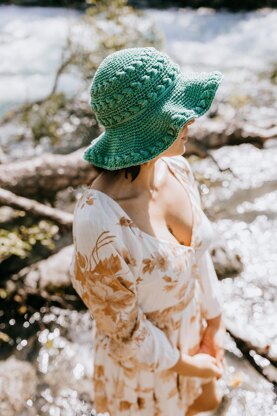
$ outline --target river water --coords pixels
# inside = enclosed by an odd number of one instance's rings
[[[218,69],[224,73],[225,79],[218,93],[219,100],[232,101],[245,98],[251,104],[242,109],[247,118],[266,125],[266,119],[276,116],[277,97],[276,86],[269,82],[269,74],[277,64],[276,46],[277,42],[277,10],[263,9],[259,11],[234,13],[222,12],[202,8],[197,10],[184,9],[162,10],[147,10],[143,21],[152,20],[162,32],[165,40],[165,50],[181,65],[183,70],[208,71]],[[53,77],[61,58],[61,49],[65,44],[68,33],[77,30],[79,13],[75,11],[56,8],[27,8],[3,5],[0,9],[0,92],[0,113],[17,103],[44,97],[51,89]],[[79,77],[67,75],[61,79],[59,88],[71,94],[76,93],[80,85]]]
[[[204,204],[212,219],[218,238],[230,253],[239,253],[243,264],[243,271],[236,276],[225,279],[221,282],[225,318],[227,326],[259,347],[270,345],[270,354],[277,356],[276,339],[277,334],[276,319],[277,227],[277,152],[276,139],[272,139],[262,150],[246,143],[239,146],[224,146],[211,152],[222,170],[230,167],[231,171],[221,172],[213,161],[208,158],[194,162],[192,167],[205,180],[201,188]],[[219,116],[226,120],[237,118],[264,128],[276,126],[277,95],[276,85],[270,81],[270,74],[277,62],[277,11],[265,10],[239,13],[217,12],[207,9],[173,9],[164,11],[147,10],[145,20],[152,20],[163,33],[166,51],[186,70],[207,71],[218,69],[224,73],[224,81],[218,92],[217,99]],[[67,32],[78,25],[79,13],[71,10],[44,8],[26,8],[2,6],[0,10],[0,113],[21,102],[41,98],[49,93],[61,56],[61,50],[66,41]],[[52,313],[36,317],[43,320],[46,329],[41,330],[39,354],[33,364],[36,371],[37,394],[33,400],[29,399],[21,416],[35,415],[36,411],[41,415],[67,416],[89,414],[91,366],[93,357],[91,333],[91,323],[88,313],[81,313],[53,308]],[[225,388],[228,394],[226,409],[221,411],[220,415],[273,416],[277,410],[273,408],[274,398],[271,384],[258,374],[243,358],[231,339],[227,337],[226,344],[228,365]],[[68,74],[62,78],[58,88],[70,96],[84,87],[83,82],[78,77]],[[271,378],[276,377],[276,373],[266,360],[255,358]],[[21,341],[17,354],[18,358],[27,345]]]

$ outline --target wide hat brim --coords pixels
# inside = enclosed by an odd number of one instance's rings
[[[104,168],[108,170],[114,170],[144,163],[153,159],[170,147],[176,139],[181,128],[191,119],[200,117],[208,111],[212,103],[218,88],[223,78],[223,74],[219,71],[214,71],[210,72],[201,72],[184,74],[180,74],[171,88],[157,101],[149,108],[137,117],[111,128],[106,128],[104,132],[92,141],[89,147],[84,151],[83,159],[96,166]]]

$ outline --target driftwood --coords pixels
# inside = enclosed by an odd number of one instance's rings
[[[80,149],[67,155],[49,154],[29,160],[0,165],[0,187],[22,196],[38,198],[43,197],[52,197],[57,192],[70,186],[74,187],[82,184],[89,185],[98,174],[92,165],[83,160],[82,156],[85,148]],[[196,131],[195,136],[191,138],[188,143],[186,152],[187,156],[194,154],[202,158],[209,156],[218,167],[219,171],[229,171],[236,177],[230,168],[222,169],[214,157],[211,150],[214,146],[210,147],[211,143],[204,142],[200,133]],[[265,138],[265,132],[260,132],[260,139],[262,144],[270,137],[275,137],[277,133],[276,129],[267,130],[268,135]],[[218,135],[218,146],[222,145],[222,133]],[[229,144],[232,140],[230,136],[226,143]],[[234,131],[231,135],[234,136]],[[244,137],[244,142],[247,141]]]
[[[75,187],[81,185],[89,185],[98,176],[98,172],[88,163],[82,158],[85,148],[82,148],[67,155],[48,154],[25,161],[19,161],[7,164],[0,165],[0,188],[8,190],[17,195],[34,198],[36,199],[53,197],[58,191],[65,189],[70,186]],[[191,141],[187,154],[196,154],[200,157],[212,156],[210,152],[198,143]]]
[[[251,364],[254,369],[268,381],[276,385],[276,380],[272,380],[266,373],[263,368],[258,364],[254,358],[254,355],[257,354],[264,358],[266,358],[272,366],[276,368],[276,358],[270,356],[269,353],[270,346],[266,346],[262,348],[251,343],[251,341],[244,339],[233,332],[233,331],[226,327],[227,332],[228,332],[235,342],[237,347],[241,352],[246,360]]]
[[[250,352],[252,350],[256,352],[256,353],[264,358],[266,358],[276,369],[277,367],[277,358],[276,356],[274,357],[270,355],[270,345],[266,345],[262,347],[260,346],[254,345],[250,340],[246,340],[244,339],[240,336],[236,334],[235,334],[233,330],[228,329],[228,331],[231,336],[239,347],[240,350],[243,345],[243,347],[246,352]]]
[[[235,124],[234,121],[227,121],[222,119],[216,120],[208,118],[204,121],[195,123],[191,128],[191,136],[197,141],[199,145],[203,144],[205,148],[215,149],[227,145],[238,145],[244,143],[249,143],[254,145],[259,148],[263,147],[267,140],[273,139],[277,137],[277,128],[273,123],[266,128],[261,128],[257,126],[249,124],[249,122],[242,120],[237,120]]]
[[[0,187],[22,196],[39,198],[53,196],[53,194],[70,186],[75,187],[83,184],[88,185],[95,179],[98,174],[91,164],[83,160],[82,156],[84,151],[84,147],[67,155],[61,155],[49,154],[25,161],[15,162],[0,166]]]
[[[73,215],[64,211],[50,207],[33,200],[18,196],[11,192],[0,188],[0,206],[9,206],[9,207],[25,211],[26,213],[31,214],[35,217],[47,219],[51,220],[56,223],[62,228],[67,229],[71,229],[72,227]]]

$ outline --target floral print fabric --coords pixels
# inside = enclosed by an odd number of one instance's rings
[[[88,188],[83,194],[75,207],[73,229],[74,250],[71,266],[71,276],[73,286],[88,308],[95,323],[94,334],[95,349],[93,383],[95,406],[97,412],[109,412],[111,416],[184,416],[188,407],[201,392],[204,379],[181,376],[170,369],[178,360],[181,353],[193,354],[197,351],[205,325],[205,319],[210,319],[221,313],[220,297],[217,277],[208,248],[213,238],[213,230],[210,222],[202,210],[200,197],[189,162],[182,156],[162,157],[171,172],[182,184],[190,199],[193,210],[193,225],[191,246],[158,239],[140,230],[117,202],[103,192]]]

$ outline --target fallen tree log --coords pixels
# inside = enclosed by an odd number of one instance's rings
[[[94,168],[82,158],[85,148],[82,148],[67,155],[48,154],[28,160],[16,162],[0,165],[0,188],[10,191],[17,195],[38,199],[51,198],[58,192],[70,186],[75,187],[81,185],[89,185],[98,176],[98,172]],[[212,156],[203,146],[193,141],[191,142],[187,154],[196,154],[200,157]]]
[[[83,160],[82,156],[85,149],[84,147],[67,155],[48,154],[29,160],[0,165],[0,187],[13,192],[18,195],[39,199],[45,197],[53,197],[53,194],[70,186],[75,187],[82,184],[89,185],[98,174],[92,165]],[[216,122],[207,121],[204,126],[198,126],[193,132],[193,137],[189,140],[186,152],[187,156],[194,154],[202,158],[209,156],[213,159],[220,171],[230,171],[236,176],[230,168],[221,169],[210,150],[220,147],[223,145],[238,144],[242,142],[258,143],[261,148],[265,141],[269,139],[277,136],[277,132],[276,128],[254,132],[249,127],[249,131],[244,131],[240,128],[232,129],[223,122]],[[225,132],[228,126],[228,133]]]
[[[88,185],[95,179],[98,174],[94,168],[82,158],[84,147],[67,155],[47,154],[43,156],[25,161],[16,162],[8,164],[0,165],[0,187],[10,191],[18,195],[22,196],[39,198],[50,197],[57,192],[70,186],[75,187],[83,184]]]
[[[31,215],[40,218],[48,219],[54,222],[62,228],[68,230],[72,228],[73,215],[64,211],[54,208],[45,205],[33,200],[18,196],[11,192],[0,188],[0,205],[8,206],[12,208],[22,210]]]
[[[208,118],[203,120],[198,119],[196,124],[191,126],[191,135],[198,144],[203,145],[207,149],[215,149],[227,145],[238,145],[244,143],[249,143],[254,145],[259,148],[263,148],[263,147],[267,140],[274,139],[277,137],[277,127],[273,125],[266,128],[262,128],[248,123],[243,120],[229,121],[223,119],[215,120],[212,118]]]
[[[251,343],[251,341],[243,338],[237,335],[230,329],[226,326],[226,331],[228,332],[235,342],[237,347],[241,352],[243,356],[251,365],[254,369],[268,381],[276,385],[275,371],[273,376],[269,374],[267,374],[266,369],[262,366],[258,364],[254,357],[256,354],[262,357],[267,359],[269,363],[272,368],[276,368],[276,357],[271,357],[269,353],[270,347],[269,345],[264,347],[257,346]]]
[[[227,330],[236,343],[239,349],[243,352],[243,351],[248,353],[252,350],[253,351],[257,354],[266,359],[276,368],[277,368],[277,355],[273,356],[271,353],[271,348],[270,344],[262,346],[256,345],[253,344],[250,339],[245,339],[240,335],[236,334],[233,329],[228,328]]]

